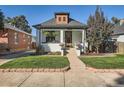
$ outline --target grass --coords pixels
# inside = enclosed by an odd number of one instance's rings
[[[99,69],[124,69],[124,55],[118,55],[114,57],[80,57],[80,58],[87,66],[92,67]]]
[[[52,57],[48,56],[27,56],[29,57],[24,57],[18,58],[9,62],[6,63],[0,66],[0,68],[62,68],[70,65],[69,64],[67,57],[62,57],[58,56],[60,57],[56,56]]]

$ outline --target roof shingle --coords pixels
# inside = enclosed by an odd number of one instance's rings
[[[69,18],[69,23],[67,24],[56,24],[56,22],[55,18],[53,18],[40,24],[34,25],[32,26],[35,27],[37,29],[42,29],[40,28],[46,29],[53,28],[57,29],[58,28],[67,28],[74,29],[72,28],[79,29],[84,28],[85,24],[81,23],[80,22],[75,20],[71,18]]]

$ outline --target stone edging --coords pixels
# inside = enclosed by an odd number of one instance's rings
[[[102,73],[108,73],[119,72],[123,72],[124,74],[124,69],[98,69],[91,67],[86,67],[86,71],[87,70],[97,73],[97,72]]]
[[[68,65],[67,67],[54,69],[44,68],[38,68],[40,69],[36,68],[19,68],[15,69],[17,68],[7,69],[0,69],[0,72],[63,72],[67,71],[70,67]]]

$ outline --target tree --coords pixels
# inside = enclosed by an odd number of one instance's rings
[[[4,15],[1,9],[0,10],[0,30],[4,30]]]
[[[121,20],[115,17],[112,17],[111,19],[114,24],[118,24],[120,21]]]
[[[9,23],[14,26],[20,29],[25,31],[26,32],[31,33],[32,30],[31,27],[30,27],[28,22],[25,16],[23,15],[19,15],[21,16],[16,16],[12,18],[8,17],[7,18],[5,21],[5,22]]]
[[[89,16],[87,23],[88,27],[87,32],[87,36],[88,48],[90,51],[94,51],[98,53],[99,53],[99,52],[101,45],[105,45],[105,41],[107,42],[109,39],[112,32],[112,30],[111,30],[113,26],[111,22],[109,21],[108,20],[104,15],[103,11],[102,11],[100,7],[99,9],[99,5],[96,9],[95,14]],[[107,46],[104,46],[104,51],[106,47]]]

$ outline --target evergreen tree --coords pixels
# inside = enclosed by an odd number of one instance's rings
[[[112,17],[111,19],[114,24],[118,24],[120,21],[121,20],[115,17]]]
[[[99,52],[101,45],[105,45],[105,44],[105,40],[107,42],[110,38],[110,36],[112,32],[112,28],[113,26],[111,22],[107,20],[109,19],[105,18],[103,11],[99,8],[99,5],[96,9],[95,13],[94,15],[90,15],[87,22],[88,28],[87,33],[87,37],[88,47],[90,51],[94,51],[98,53],[99,53]],[[107,46],[104,46],[104,52],[106,48],[106,47]]]
[[[0,30],[4,30],[4,15],[1,9],[0,10]]]
[[[23,15],[19,15],[21,16],[16,16],[12,18],[8,17],[5,21],[5,22],[9,23],[14,26],[20,29],[25,31],[26,32],[31,33],[32,30],[31,27],[30,27],[28,22],[25,16]]]

